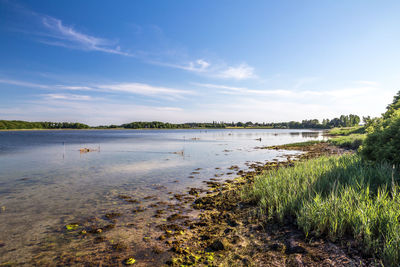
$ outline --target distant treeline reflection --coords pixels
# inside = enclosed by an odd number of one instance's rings
[[[321,123],[318,119],[304,120],[300,122],[295,121],[274,123],[274,122],[269,123],[247,122],[219,122],[215,121],[208,123],[196,123],[198,122],[175,124],[155,121],[149,122],[135,122],[119,125],[112,125],[92,127],[88,125],[80,123],[62,122],[31,122],[15,120],[0,120],[0,129],[111,129],[115,128],[136,129],[179,129],[202,128],[260,128],[283,129],[327,129],[337,127],[348,127],[358,125],[360,122],[360,117],[356,115],[351,114],[349,115],[343,115],[338,118],[335,118],[331,120],[325,118]]]

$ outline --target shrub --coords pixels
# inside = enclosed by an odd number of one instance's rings
[[[345,136],[341,136],[330,139],[329,138],[329,142],[337,146],[350,149],[354,149],[355,150],[359,148],[362,144],[366,136],[367,135],[361,134],[350,134],[352,135]]]
[[[386,162],[391,163],[396,165],[400,165],[400,110],[394,110],[388,118],[384,119],[385,118],[380,119],[372,128],[370,133],[367,136],[364,143],[361,151],[363,156],[367,159],[373,161],[382,162]]]

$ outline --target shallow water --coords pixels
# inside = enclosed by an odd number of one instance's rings
[[[77,257],[86,253],[91,254],[93,248],[85,247],[85,240],[79,240],[65,233],[65,225],[74,222],[83,223],[94,219],[97,224],[107,223],[103,215],[110,212],[118,212],[122,214],[108,238],[113,240],[123,240],[133,252],[144,245],[139,242],[146,236],[153,236],[157,234],[149,225],[163,219],[152,217],[154,210],[150,209],[140,213],[133,213],[131,209],[135,206],[117,197],[122,194],[141,201],[140,206],[146,207],[160,201],[171,201],[171,193],[186,192],[189,187],[202,187],[205,181],[218,175],[222,180],[236,176],[228,167],[236,165],[245,170],[248,162],[263,162],[275,159],[285,159],[285,155],[297,152],[255,149],[256,147],[282,144],[323,138],[321,132],[306,130],[224,129],[226,130],[116,130],[14,131],[0,132],[0,263],[30,264],[33,259],[39,259],[46,264],[58,261],[63,253],[71,253]],[[88,153],[80,153],[81,147],[96,150]]]

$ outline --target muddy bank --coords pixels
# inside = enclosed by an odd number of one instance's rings
[[[306,239],[302,232],[297,229],[294,221],[288,221],[283,224],[266,223],[258,217],[256,203],[244,202],[240,196],[243,187],[251,184],[256,176],[263,171],[291,166],[298,160],[305,160],[324,155],[331,155],[347,153],[352,153],[325,143],[315,143],[305,146],[280,146],[261,148],[259,149],[286,149],[301,150],[305,153],[293,158],[288,157],[286,162],[270,162],[266,164],[255,164],[251,166],[253,170],[248,172],[238,171],[239,177],[231,181],[220,183],[210,183],[213,192],[197,198],[192,205],[193,209],[199,210],[200,214],[197,219],[185,222],[183,234],[175,237],[171,244],[172,257],[165,265],[178,266],[185,265],[208,266],[368,266],[373,264],[371,259],[366,259],[348,239],[336,244],[323,239],[310,237]],[[175,225],[181,225],[178,221]]]

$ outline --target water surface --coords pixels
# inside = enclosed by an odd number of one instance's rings
[[[146,207],[161,201],[173,202],[171,194],[181,192],[185,192],[191,187],[204,187],[204,181],[216,176],[223,180],[236,177],[228,167],[236,165],[245,170],[249,162],[264,162],[276,159],[285,159],[285,155],[296,152],[256,149],[256,147],[275,145],[323,138],[321,132],[306,130],[226,129],[222,130],[81,130],[45,131],[0,131],[0,263],[30,264],[33,258],[45,263],[57,262],[64,253],[90,254],[96,245],[91,246],[83,245],[87,240],[77,240],[65,233],[65,224],[93,220],[98,224],[105,223],[104,214],[111,212],[118,212],[122,214],[113,230],[108,235],[109,240],[123,240],[131,249],[146,247],[141,242],[144,236],[156,236],[155,230],[146,226],[164,219],[152,217],[155,211],[150,208],[141,213],[132,213],[132,203],[126,203],[118,197],[122,194],[143,201],[139,206]],[[87,153],[80,153],[80,148],[89,148],[95,151]]]

